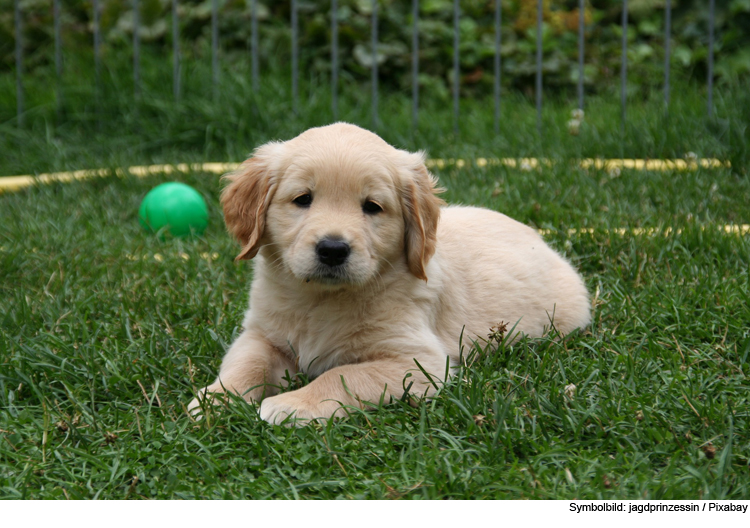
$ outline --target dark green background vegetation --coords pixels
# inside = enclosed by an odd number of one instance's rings
[[[420,8],[420,83],[428,95],[447,98],[452,74],[453,13],[451,0],[422,0]],[[463,94],[472,95],[492,92],[494,37],[494,2],[474,0],[461,1],[461,74]],[[544,0],[544,74],[546,87],[571,94],[578,75],[577,62],[578,0]],[[603,91],[619,78],[621,34],[621,3],[607,0],[586,1],[586,83],[588,91]],[[633,87],[662,83],[664,55],[664,0],[631,0],[628,57]],[[537,0],[506,0],[503,4],[503,73],[506,86],[527,91],[533,87]],[[673,0],[672,66],[679,77],[705,82],[708,50],[708,2],[701,0]],[[410,86],[411,36],[411,0],[380,0],[378,64],[382,83],[403,90]],[[716,22],[716,74],[719,82],[733,82],[750,74],[750,0],[718,0]],[[343,76],[360,81],[368,79],[372,57],[370,46],[371,0],[340,0],[338,9]],[[301,0],[299,4],[301,67],[305,75],[328,75],[330,68],[330,1]],[[259,2],[261,72],[266,73],[290,62],[290,2]],[[33,71],[53,68],[53,29],[51,0],[22,0],[27,69]],[[224,0],[220,2],[219,20],[222,56],[225,62],[249,61],[250,37],[250,1]],[[211,0],[179,2],[181,44],[187,60],[209,57]],[[131,47],[133,22],[130,0],[102,0],[103,60]],[[171,52],[171,3],[167,0],[141,0],[141,38],[145,47],[166,59]],[[92,10],[90,1],[63,0],[62,40],[67,54],[92,53]],[[14,69],[13,0],[0,0],[0,72]]]

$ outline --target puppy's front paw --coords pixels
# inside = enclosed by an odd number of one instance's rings
[[[296,390],[264,399],[260,405],[259,414],[262,419],[272,424],[281,424],[300,427],[316,420],[326,420],[338,416],[346,416],[346,412],[339,402],[328,400],[312,405],[309,400],[300,396]]]
[[[208,406],[216,406],[223,402],[217,400],[217,396],[222,395],[223,391],[217,389],[213,386],[209,386],[200,390],[197,397],[190,402],[187,407],[188,414],[197,419],[202,419],[204,411]]]

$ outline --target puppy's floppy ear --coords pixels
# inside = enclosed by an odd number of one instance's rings
[[[427,281],[425,269],[436,248],[436,235],[440,212],[440,206],[445,202],[436,196],[444,190],[437,187],[437,181],[427,170],[424,163],[424,154],[422,152],[415,154],[410,154],[408,174],[404,181],[403,194],[403,211],[405,223],[405,249],[409,271],[418,278]]]
[[[223,180],[229,181],[228,186],[222,191],[221,198],[225,221],[228,229],[243,246],[242,250],[235,260],[252,259],[257,253],[260,247],[265,225],[266,211],[275,191],[276,185],[265,160],[257,155],[247,160],[235,171],[224,176]]]

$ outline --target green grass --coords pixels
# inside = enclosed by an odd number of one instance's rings
[[[400,401],[323,426],[291,429],[261,423],[253,407],[240,403],[198,424],[184,414],[194,390],[212,380],[225,349],[239,330],[252,271],[246,264],[232,262],[237,248],[222,228],[217,177],[193,173],[184,179],[210,199],[211,225],[201,239],[160,241],[142,232],[135,217],[140,198],[162,179],[98,179],[87,183],[39,187],[0,198],[0,300],[0,495],[11,498],[238,497],[623,498],[746,498],[750,492],[749,448],[750,307],[747,263],[750,259],[748,238],[718,233],[711,227],[726,222],[748,222],[749,181],[721,170],[680,173],[625,173],[618,178],[561,167],[540,173],[468,168],[438,173],[451,201],[487,205],[537,226],[558,229],[547,239],[576,262],[597,302],[591,329],[561,341],[550,338],[484,348],[471,369],[456,377],[434,400],[411,406]],[[669,236],[565,235],[565,228],[585,225],[598,228],[641,225],[682,227],[682,234]],[[563,394],[570,383],[578,387],[572,400]],[[712,460],[703,452],[709,444],[716,450]]]
[[[679,157],[690,151],[733,160],[733,169],[662,173],[586,171],[564,163],[539,171],[470,167],[436,170],[450,203],[475,204],[499,210],[533,226],[552,230],[545,238],[580,268],[595,302],[591,328],[567,337],[465,346],[464,353],[476,359],[429,402],[394,402],[328,424],[289,430],[260,421],[253,406],[239,402],[199,423],[186,416],[185,405],[215,375],[225,349],[238,333],[252,273],[247,263],[233,263],[237,248],[222,226],[217,176],[193,173],[180,177],[208,198],[211,220],[207,232],[199,239],[160,241],[142,231],[135,216],[142,196],[165,178],[101,178],[82,183],[36,187],[0,197],[0,493],[4,498],[357,498],[747,498],[750,494],[750,329],[750,238],[719,232],[716,225],[750,223],[750,189],[743,138],[742,92],[736,91],[722,103],[726,122],[704,122],[701,94],[686,89],[674,94],[679,112],[667,124],[658,116],[658,99],[634,106],[625,143],[619,135],[618,106],[604,97],[592,100],[581,137],[563,132],[571,105],[560,101],[550,105],[544,122],[560,129],[537,141],[534,112],[522,98],[507,96],[502,134],[492,138],[486,104],[465,102],[467,117],[459,140],[450,135],[451,111],[437,103],[422,113],[422,130],[410,136],[408,101],[397,94],[384,98],[382,135],[400,146],[425,149],[433,156],[511,155]],[[165,161],[237,159],[268,137],[285,137],[329,119],[326,96],[306,91],[302,115],[288,119],[279,100],[250,111],[239,87],[215,104],[187,94],[182,107],[167,106],[165,89],[144,99],[138,113],[114,96],[101,126],[87,120],[86,97],[70,98],[68,118],[58,124],[39,81],[35,106],[20,132],[9,120],[0,126],[1,174]],[[341,117],[367,125],[369,108],[366,92],[345,100]],[[670,236],[618,235],[605,230],[614,227],[680,228]],[[568,228],[594,227],[594,234],[567,235]],[[11,100],[0,97],[3,115],[12,115]],[[571,383],[577,387],[572,398],[564,394]],[[0,87],[13,81],[0,76]]]
[[[32,174],[50,171],[164,162],[240,161],[256,146],[271,139],[290,138],[312,126],[328,124],[332,119],[330,81],[327,77],[301,77],[298,115],[291,112],[291,83],[286,65],[279,65],[279,72],[263,72],[259,93],[253,92],[247,56],[240,55],[224,58],[231,67],[222,71],[219,97],[213,100],[208,61],[185,61],[183,77],[183,94],[178,104],[173,100],[171,72],[162,56],[152,56],[144,51],[141,96],[134,99],[130,58],[107,54],[103,61],[100,91],[95,90],[91,56],[67,56],[59,115],[53,71],[25,79],[26,107],[23,129],[16,124],[15,76],[0,75],[0,175]],[[688,153],[732,161],[736,172],[747,174],[750,137],[750,93],[743,84],[717,86],[714,94],[715,118],[707,119],[705,86],[674,81],[669,116],[665,113],[661,88],[630,85],[626,127],[621,129],[619,91],[604,88],[585,97],[586,119],[579,136],[569,135],[566,125],[577,103],[563,94],[545,93],[542,136],[538,135],[533,93],[526,96],[504,89],[501,102],[500,134],[493,133],[493,102],[489,93],[487,99],[462,99],[458,138],[453,133],[452,100],[432,98],[426,89],[422,90],[418,130],[412,129],[410,93],[380,91],[378,133],[394,145],[412,150],[426,149],[435,157],[540,156],[565,159],[573,157],[682,158]],[[371,127],[370,87],[360,85],[341,75],[339,119]]]

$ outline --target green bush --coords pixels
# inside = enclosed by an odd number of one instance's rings
[[[420,83],[425,93],[440,98],[448,98],[453,72],[453,2],[449,0],[424,0],[420,1]],[[577,51],[578,0],[543,0],[544,86],[555,91],[572,93],[578,78]],[[493,80],[494,30],[494,1],[463,0],[460,24],[461,82],[463,96],[491,93]],[[658,85],[663,81],[664,51],[664,21],[666,0],[633,0],[629,1],[628,54],[629,78],[633,89]],[[621,37],[621,3],[604,0],[589,0],[585,2],[586,52],[585,83],[589,91],[604,91],[619,79]],[[502,60],[504,86],[530,92],[534,86],[537,0],[507,0],[503,1]],[[381,82],[391,88],[407,90],[411,85],[411,60],[412,6],[409,0],[380,0],[378,63]],[[704,82],[707,73],[708,39],[708,3],[700,0],[673,0],[672,67],[675,76]],[[735,82],[750,75],[750,6],[750,0],[716,0],[716,74],[718,82]],[[370,42],[371,0],[339,0],[338,12],[342,77],[355,81],[368,81],[373,58]],[[331,27],[330,0],[299,0],[300,66],[304,75],[325,76],[330,75]],[[54,38],[51,0],[21,0],[24,29],[25,70],[32,72],[47,72],[54,62],[53,47]],[[288,64],[291,54],[290,3],[265,1],[258,4],[261,74]],[[220,0],[219,17],[222,60],[224,65],[250,60],[251,0]],[[179,8],[182,53],[188,60],[209,57],[212,0],[181,0]],[[102,55],[130,54],[133,28],[132,0],[101,0]],[[62,37],[65,54],[92,53],[92,1],[62,0]],[[140,0],[141,41],[168,58],[171,53],[171,0]],[[0,72],[14,70],[13,0],[0,0]]]

